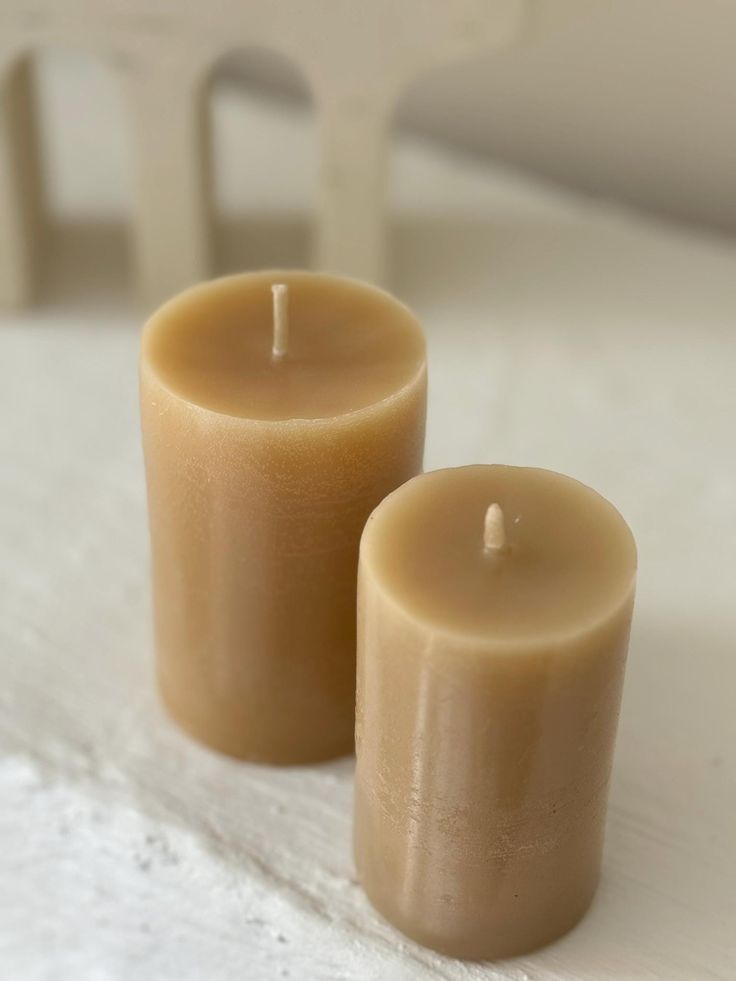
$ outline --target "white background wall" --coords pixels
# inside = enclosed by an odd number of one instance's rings
[[[731,233],[736,232],[736,2],[732,0],[531,0],[532,16],[527,38],[519,46],[476,62],[442,69],[415,86],[399,108],[399,122],[484,155],[522,167],[565,184],[677,219],[706,225]],[[289,88],[289,82],[269,63],[248,59],[244,72],[269,86]]]

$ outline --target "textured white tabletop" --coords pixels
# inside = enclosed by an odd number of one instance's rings
[[[268,769],[220,759],[186,740],[164,719],[152,691],[150,609],[144,491],[136,403],[137,315],[120,300],[115,284],[118,243],[77,230],[64,239],[47,301],[32,313],[3,317],[0,332],[0,977],[15,981],[109,979],[266,979],[385,981],[441,979],[650,979],[703,981],[736,978],[736,549],[734,423],[736,416],[736,252],[733,247],[582,203],[407,142],[398,152],[394,289],[422,316],[428,332],[431,376],[426,468],[493,461],[554,467],[588,482],[617,504],[634,529],[641,553],[638,599],[612,790],[603,880],[591,913],[569,936],[537,954],[495,965],[463,965],[407,942],[372,912],[354,879],[350,850],[352,759],[301,769]],[[279,156],[274,176],[297,188],[302,124],[251,105],[248,144]],[[267,196],[287,208],[288,194],[268,187]],[[83,286],[97,272],[104,274],[89,298]]]

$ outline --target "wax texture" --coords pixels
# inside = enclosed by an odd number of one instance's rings
[[[304,763],[352,752],[354,719],[356,580],[359,538],[368,514],[385,495],[422,469],[427,377],[421,328],[407,309],[383,292],[343,278],[296,272],[263,272],[216,280],[180,295],[155,314],[144,330],[141,365],[141,404],[152,548],[157,674],[162,697],[174,719],[208,746],[240,758],[271,763]],[[289,354],[272,363],[271,285],[285,282],[290,288]]]
[[[633,605],[636,553],[630,530],[612,506],[580,483],[547,471],[478,465],[422,475],[390,495],[369,519],[362,539],[359,576],[358,669],[356,736],[355,856],[360,879],[375,907],[406,934],[425,945],[457,957],[482,960],[516,955],[543,945],[570,929],[586,911],[598,883],[609,781]],[[484,516],[490,504],[500,503],[506,517],[507,550],[493,555],[483,548]]]

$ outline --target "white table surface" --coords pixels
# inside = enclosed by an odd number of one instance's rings
[[[732,246],[576,200],[407,141],[396,154],[397,210],[394,288],[424,319],[429,339],[431,383],[426,468],[496,461],[556,468],[592,484],[618,506],[632,525],[641,551],[638,599],[613,782],[602,885],[590,914],[570,935],[537,954],[494,965],[464,965],[408,943],[372,911],[355,881],[350,853],[352,759],[301,769],[269,769],[221,759],[186,740],[164,718],[153,693],[146,518],[136,399],[137,313],[119,297],[120,243],[113,233],[76,226],[57,242],[55,270],[44,305],[30,313],[3,317],[0,327],[0,973],[2,979],[197,979],[397,981],[401,979],[596,979],[732,979],[736,977],[736,617],[735,586],[736,252]],[[232,144],[232,173],[222,183],[284,213],[268,247],[288,263],[295,257],[288,211],[303,192],[300,164],[307,131],[298,119],[248,103],[241,113],[256,161],[247,182],[237,170],[236,102],[224,100],[220,110]],[[62,213],[98,184],[71,155],[61,167],[68,185],[58,196]],[[98,125],[95,158],[101,160],[116,138]],[[258,161],[271,182],[254,191]]]

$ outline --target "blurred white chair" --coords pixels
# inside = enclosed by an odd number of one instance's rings
[[[80,48],[109,57],[120,71],[133,139],[135,211],[133,232],[139,290],[148,306],[211,274],[211,217],[206,184],[206,152],[203,134],[203,92],[212,66],[230,52],[254,45],[283,53],[301,69],[312,88],[319,122],[321,159],[314,266],[381,282],[385,272],[385,201],[387,144],[394,105],[411,82],[437,65],[511,43],[520,33],[528,0],[408,0],[404,2],[347,0],[335,5],[328,0],[263,0],[234,5],[224,0],[154,12],[141,0],[116,9],[75,0],[40,0],[31,7],[23,0],[6,0],[0,22],[0,306],[19,307],[31,302],[35,286],[42,193],[28,55],[38,48],[53,46]]]

